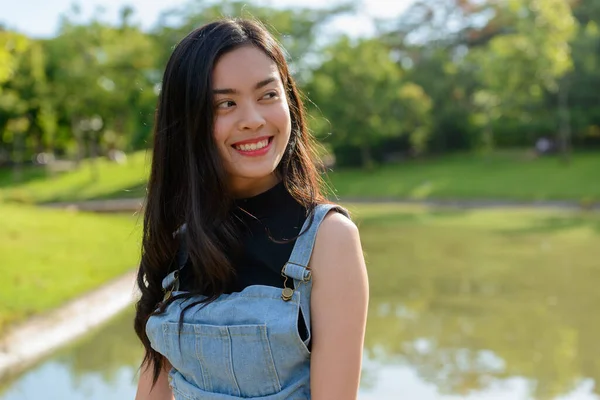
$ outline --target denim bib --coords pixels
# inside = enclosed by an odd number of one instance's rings
[[[337,205],[321,204],[314,209],[314,218],[308,217],[295,244],[289,260],[283,267],[282,276],[289,278],[285,289],[263,285],[252,285],[239,292],[223,294],[211,303],[194,306],[185,312],[181,332],[178,323],[183,308],[189,303],[203,299],[203,296],[174,300],[163,313],[150,316],[146,326],[146,332],[153,348],[167,358],[173,367],[169,374],[169,382],[176,400],[233,400],[238,399],[291,400],[310,399],[310,353],[308,345],[311,337],[310,313],[311,273],[308,267],[319,226],[328,212],[334,209],[348,217],[347,211]],[[163,281],[163,288],[174,295],[184,293],[178,290],[178,271],[173,271]],[[303,341],[298,331],[298,319],[303,317],[309,336]]]

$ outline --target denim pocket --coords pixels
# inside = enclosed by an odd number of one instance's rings
[[[178,327],[176,323],[167,323],[168,327],[164,331],[168,350],[176,354],[170,355],[176,363],[181,365],[180,372],[201,389],[210,392],[242,397],[258,397],[271,395],[281,391],[281,387],[270,346],[266,325],[228,325],[224,326],[200,324],[183,324],[180,339],[178,333]],[[180,369],[174,362],[173,367]],[[181,349],[178,347],[181,338]]]

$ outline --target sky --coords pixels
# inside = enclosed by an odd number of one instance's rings
[[[0,23],[8,27],[33,37],[51,37],[57,32],[59,16],[69,10],[75,0],[0,0]],[[331,23],[330,29],[342,31],[352,36],[362,36],[374,33],[371,17],[383,18],[397,16],[415,0],[356,0],[359,5],[357,15],[338,18]],[[119,9],[125,5],[130,5],[136,10],[134,20],[139,21],[144,28],[150,28],[156,21],[158,16],[164,9],[176,7],[186,4],[187,0],[80,0],[76,2],[81,6],[83,19],[88,19],[96,7],[101,4],[106,10],[105,19],[110,22],[116,22]],[[335,4],[335,0],[250,0],[252,4],[268,5],[275,7],[302,6],[318,8],[326,4]]]

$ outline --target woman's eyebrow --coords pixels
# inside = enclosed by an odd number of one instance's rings
[[[259,82],[255,85],[254,90],[255,90],[259,89],[275,81],[277,79],[274,77],[270,77]],[[240,93],[235,89],[225,88],[223,89],[215,89],[213,90],[213,94],[217,95],[218,94],[235,94]]]

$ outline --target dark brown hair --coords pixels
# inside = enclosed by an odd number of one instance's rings
[[[145,348],[144,364],[153,367],[155,384],[163,364],[163,357],[151,347],[144,328],[148,318],[160,306],[164,295],[161,282],[171,269],[178,249],[178,239],[172,235],[183,223],[187,223],[186,239],[196,291],[188,295],[203,293],[210,302],[226,291],[234,276],[234,271],[226,252],[238,243],[231,212],[233,200],[227,186],[226,174],[213,139],[214,119],[215,114],[212,91],[212,75],[215,64],[222,55],[242,46],[251,45],[261,50],[277,64],[289,105],[291,121],[291,135],[286,151],[276,171],[290,194],[310,211],[317,204],[325,201],[321,191],[321,181],[314,160],[314,142],[306,126],[303,105],[281,47],[260,23],[245,19],[225,19],[208,24],[188,34],[174,49],[165,70],[155,116],[152,162],[144,214],[141,262],[136,280],[142,295],[136,305],[135,330]]]

